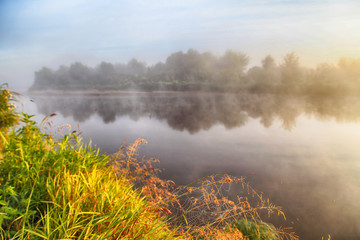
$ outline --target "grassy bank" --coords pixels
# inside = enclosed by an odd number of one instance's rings
[[[282,213],[279,208],[268,203],[254,190],[249,187],[243,179],[217,175],[202,179],[188,186],[177,186],[172,182],[159,179],[156,174],[157,170],[152,167],[153,160],[139,161],[136,155],[137,149],[144,140],[139,140],[127,147],[121,147],[118,153],[111,156],[99,154],[97,150],[82,143],[76,132],[58,132],[57,136],[43,133],[29,115],[17,112],[12,104],[13,96],[3,85],[0,90],[1,121],[0,126],[0,239],[267,239],[296,238],[294,234],[283,234],[272,226],[261,222],[259,213],[262,211]],[[257,201],[254,207],[250,205],[248,198],[238,197],[238,203],[225,198],[222,186],[232,183],[241,184]],[[41,125],[50,125],[45,119]]]
[[[0,175],[1,186],[0,191],[1,202],[0,219],[1,230],[0,234],[3,239],[162,239],[174,239],[175,230],[169,230],[164,218],[157,209],[146,201],[139,191],[134,190],[130,182],[126,179],[117,175],[113,167],[108,164],[108,156],[100,155],[90,146],[84,146],[75,134],[67,134],[58,142],[54,137],[42,133],[28,115],[19,116],[8,102],[11,98],[10,92],[2,91],[1,101],[2,105],[1,120],[7,120],[2,122],[1,136]],[[21,125],[17,130],[9,128],[20,119]]]

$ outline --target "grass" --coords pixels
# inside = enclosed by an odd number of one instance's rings
[[[282,233],[260,221],[260,212],[283,214],[281,209],[262,199],[261,195],[247,184],[245,178],[236,178],[226,175],[214,175],[201,179],[186,186],[177,186],[174,182],[162,180],[157,177],[158,170],[152,166],[156,159],[138,160],[137,149],[145,141],[141,139],[126,147],[122,146],[116,154],[110,156],[101,154],[90,145],[84,145],[75,132],[65,133],[60,139],[53,134],[44,134],[29,115],[17,113],[13,104],[10,92],[3,85],[0,90],[1,121],[0,172],[0,239],[252,239],[297,239],[294,233]],[[227,199],[226,192],[231,184],[240,184],[247,193],[235,201]],[[41,123],[45,126],[51,125],[47,118]],[[250,223],[253,234],[249,234],[246,230]],[[273,238],[263,238],[272,234]],[[251,220],[244,223],[243,218]],[[251,206],[250,201],[256,204]]]
[[[54,137],[41,132],[29,115],[24,114],[21,118],[22,127],[9,130],[11,122],[7,120],[1,132],[3,143],[0,156],[0,233],[1,239],[174,239],[175,230],[170,230],[165,219],[157,209],[156,206],[152,206],[131,184],[127,179],[117,175],[113,167],[108,164],[107,156],[101,155],[90,146],[84,146],[75,134],[65,135],[60,141],[56,141]],[[12,118],[17,114],[13,112],[7,115]],[[1,98],[5,107],[7,99]],[[1,94],[9,94],[4,89]]]
[[[279,232],[276,229],[273,225],[267,223],[261,222],[260,223],[243,218],[235,222],[234,225],[235,228],[239,229],[240,232],[250,240],[255,240],[259,239],[264,240],[275,240],[280,238]]]

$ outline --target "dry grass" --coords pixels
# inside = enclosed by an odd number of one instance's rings
[[[269,238],[261,238],[261,227],[263,223],[260,218],[264,214],[270,215],[275,214],[285,217],[280,207],[276,206],[263,198],[261,193],[255,189],[251,187],[244,177],[239,178],[225,174],[221,175],[217,174],[208,176],[200,179],[185,186],[177,186],[173,181],[160,179],[158,176],[160,170],[153,166],[159,161],[156,159],[140,159],[137,150],[141,144],[146,144],[146,141],[142,139],[137,139],[134,143],[126,147],[122,145],[118,152],[111,156],[111,163],[117,171],[119,175],[123,176],[138,188],[140,188],[143,195],[154,205],[158,206],[162,213],[173,227],[178,229],[178,233],[186,238],[205,239],[243,239],[243,237],[234,224],[241,219],[245,219],[254,222],[255,230],[258,234],[259,239],[271,239]],[[283,228],[276,229],[277,239],[298,239],[295,233]],[[242,189],[241,194],[234,199],[230,200],[230,189],[236,186]]]
[[[16,123],[19,116],[9,103],[10,91],[2,90],[0,100],[2,112],[9,120],[2,127],[0,153],[0,239],[251,239],[297,239],[296,235],[281,228],[275,229],[261,221],[262,214],[276,214],[285,217],[280,207],[273,205],[247,183],[245,178],[239,178],[228,175],[213,175],[202,178],[185,186],[177,186],[174,182],[158,178],[158,170],[154,165],[159,161],[155,159],[139,159],[137,151],[140,145],[147,142],[140,138],[127,147],[122,145],[117,153],[111,156],[102,155],[90,146],[85,146],[76,135],[80,130],[74,132],[66,125],[56,129],[50,135],[43,133],[29,115],[23,114],[22,120],[23,125],[16,132],[12,126]],[[53,115],[49,115],[41,124],[42,128],[50,132],[53,126],[49,120]],[[237,185],[241,190],[236,198],[229,198],[230,188]],[[250,231],[241,230],[245,225]]]

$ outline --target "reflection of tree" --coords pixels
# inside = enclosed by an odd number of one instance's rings
[[[311,115],[321,119],[330,117],[340,121],[360,121],[360,101],[356,98],[320,98],[292,97],[288,95],[282,95],[278,96],[269,94],[258,95],[254,94],[245,94],[239,95],[235,94],[185,93],[145,93],[141,94],[103,95],[98,96],[86,95],[80,96],[76,95],[60,96],[34,96],[40,112],[46,115],[57,111],[64,116],[72,116],[77,121],[83,122],[95,114],[99,115],[105,123],[114,122],[118,116],[129,116],[132,120],[137,120],[143,117],[148,117],[166,121],[173,129],[193,133],[211,128],[214,124],[220,124],[229,129],[242,126],[251,118],[257,118],[266,127],[270,127],[276,119],[280,121],[284,129],[289,130],[295,127],[298,116],[302,114]]]

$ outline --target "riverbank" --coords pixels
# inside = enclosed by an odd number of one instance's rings
[[[123,95],[137,95],[141,96],[154,95],[168,95],[179,96],[194,95],[194,94],[203,96],[210,95],[214,95],[235,94],[233,93],[212,92],[210,91],[168,91],[164,90],[154,91],[148,91],[126,90],[102,90],[104,91],[98,90],[44,90],[38,91],[32,90],[34,91],[28,91],[27,94],[32,95],[39,95],[46,96],[57,95],[55,96],[62,95],[75,95],[98,96],[103,96],[107,95],[111,96],[118,95],[116,96]]]
[[[98,151],[90,146],[85,146],[75,132],[69,133],[56,131],[59,137],[44,134],[29,115],[17,113],[10,103],[12,96],[8,91],[2,91],[1,108],[3,115],[1,119],[15,119],[11,121],[4,121],[1,131],[0,179],[1,183],[1,236],[6,239],[14,238],[23,239],[33,238],[50,239],[72,238],[81,239],[121,239],[126,238],[135,239],[178,239],[203,237],[207,239],[242,239],[245,230],[240,231],[241,227],[248,225],[254,230],[251,234],[268,234],[273,239],[278,239],[280,234],[269,224],[265,232],[261,231],[263,225],[257,217],[257,209],[244,202],[235,203],[225,199],[220,199],[216,193],[217,184],[236,182],[244,185],[244,179],[238,179],[227,176],[213,176],[199,181],[200,186],[177,187],[171,182],[164,181],[156,177],[156,169],[152,168],[151,161],[139,162],[136,154],[137,148],[143,141],[139,140],[127,147],[122,147],[118,153],[112,156],[100,155]],[[232,224],[244,216],[258,223],[251,226],[251,221],[239,222],[240,226]],[[193,203],[185,209],[180,200],[184,196]],[[277,207],[260,202],[268,211],[280,211]],[[19,119],[23,126],[17,131],[12,128]],[[193,198],[192,193],[200,194],[200,198]],[[195,219],[189,217],[195,214],[199,217]],[[45,120],[41,125],[50,125]],[[202,192],[203,186],[209,190]]]

